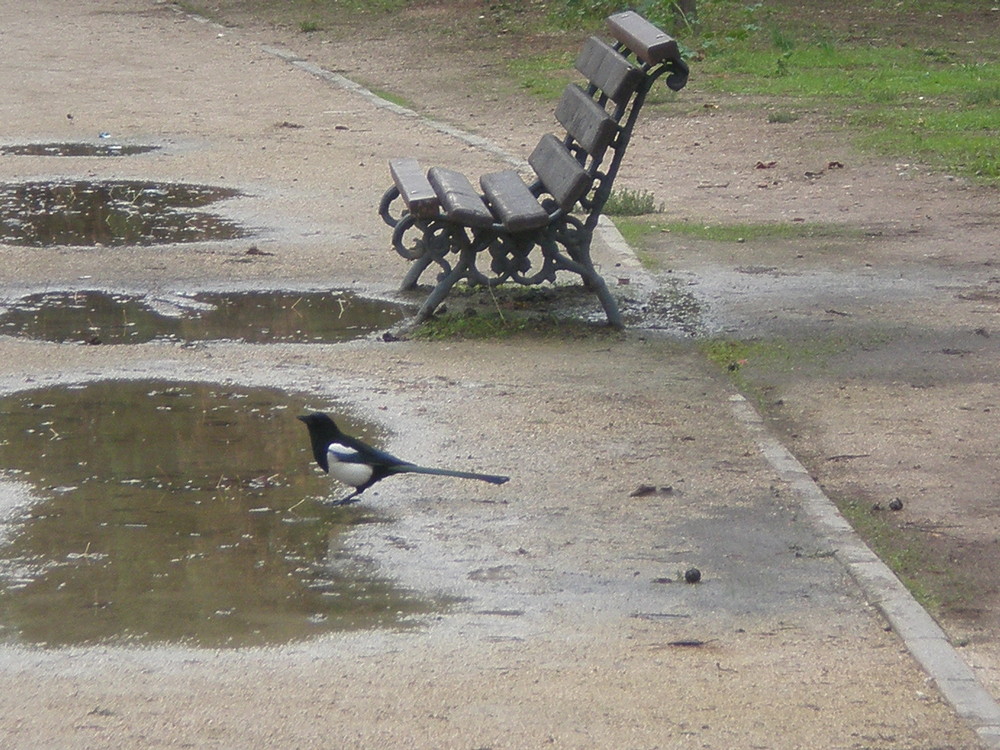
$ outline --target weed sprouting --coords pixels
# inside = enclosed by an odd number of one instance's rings
[[[604,213],[614,216],[636,216],[661,212],[665,209],[663,203],[657,204],[654,196],[651,192],[644,190],[632,190],[627,188],[613,189],[604,207]]]

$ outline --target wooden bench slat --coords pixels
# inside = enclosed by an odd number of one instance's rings
[[[548,223],[549,217],[518,173],[512,170],[483,175],[480,180],[481,186],[493,209],[501,220],[505,228],[512,233],[521,232],[542,227]]]
[[[470,182],[462,173],[441,167],[432,167],[428,173],[428,179],[434,190],[448,219],[466,226],[479,228],[492,226],[495,220],[492,214]]]
[[[529,157],[529,163],[546,189],[556,200],[563,210],[569,211],[579,199],[583,197],[592,184],[593,179],[561,141],[552,134],[545,134]]]
[[[428,218],[437,214],[439,206],[439,201],[437,196],[422,170],[417,160],[412,158],[391,159],[389,165],[392,178],[410,213],[418,218]]]
[[[623,103],[637,90],[644,77],[641,71],[608,44],[592,36],[585,44],[575,63],[575,68],[616,103]]]
[[[556,110],[556,117],[573,139],[582,146],[585,151],[599,161],[618,130],[618,125],[605,109],[592,99],[575,84],[570,84],[566,88]]]
[[[608,26],[613,36],[635,54],[637,58],[648,64],[653,65],[667,60],[680,61],[680,53],[677,43],[673,38],[633,11],[626,11],[609,16],[607,20]]]

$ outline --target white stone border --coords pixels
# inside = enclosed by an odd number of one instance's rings
[[[764,456],[780,476],[797,494],[812,526],[831,547],[836,557],[846,568],[871,603],[878,607],[914,658],[934,681],[945,698],[959,715],[973,727],[986,747],[1000,749],[1000,706],[978,680],[972,670],[954,648],[939,625],[913,597],[903,584],[860,538],[800,462],[770,433],[758,411],[743,396],[730,396],[732,410],[737,420],[753,437]]]

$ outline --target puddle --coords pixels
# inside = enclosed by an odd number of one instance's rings
[[[110,143],[33,143],[29,144],[0,145],[0,155],[25,156],[78,157],[104,157],[127,156],[142,154],[158,150],[157,146],[126,145]]]
[[[237,196],[237,191],[221,187],[134,181],[69,181],[61,182],[0,183],[0,242],[31,247],[148,245],[231,239],[248,236],[248,230],[231,221],[200,209],[212,203]]]
[[[390,327],[407,315],[404,307],[390,303],[361,297],[345,292],[245,292],[205,293],[157,298],[89,291],[85,292],[49,292],[32,295],[11,304],[0,316],[0,333],[48,341],[114,344],[134,344],[160,339],[189,341],[210,340],[236,340],[248,343],[328,343],[360,338],[372,332]]]
[[[304,429],[294,417],[317,405],[279,391],[158,381],[103,381],[76,387],[60,387],[21,393],[0,399],[0,640],[52,647],[102,642],[125,643],[181,642],[201,647],[232,647],[288,642],[336,630],[398,626],[413,616],[443,607],[399,588],[342,550],[342,539],[354,524],[380,521],[362,508],[334,508],[318,501],[329,494],[328,479],[312,473]],[[36,501],[13,509],[5,486],[28,484]],[[378,443],[372,428],[355,423],[350,428]]]

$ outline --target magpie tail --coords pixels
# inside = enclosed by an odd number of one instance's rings
[[[493,475],[436,468],[425,467],[412,464],[403,464],[398,466],[392,467],[391,473],[412,473],[445,476],[477,480],[486,482],[497,485],[505,484],[509,480],[509,476]]]

